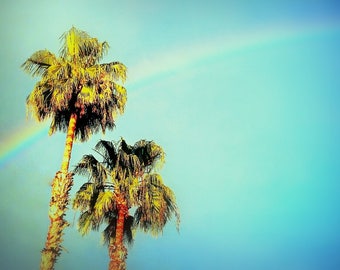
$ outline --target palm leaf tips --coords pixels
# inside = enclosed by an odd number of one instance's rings
[[[73,208],[79,210],[83,211],[88,209],[94,196],[95,188],[94,184],[92,183],[87,183],[83,184],[77,193],[73,201]]]
[[[163,183],[162,177],[158,174],[148,174],[144,179],[144,181],[140,187],[139,192],[140,201],[142,202],[138,209],[136,210],[135,217],[136,222],[139,227],[146,232],[150,231],[152,235],[156,235],[162,231],[164,226],[171,218],[174,213],[176,220],[177,229],[179,229],[180,217],[179,211],[176,202],[175,196],[172,190]]]
[[[63,41],[63,45],[60,51],[61,55],[64,59],[68,59],[71,61],[78,61],[85,58],[86,65],[91,66],[98,62],[108,50],[109,46],[107,42],[100,42],[95,38],[90,37],[85,31],[78,30],[73,26],[69,31],[66,32],[59,38]]]
[[[47,50],[41,50],[36,52],[21,65],[22,68],[27,72],[33,76],[39,76],[44,75],[48,68],[57,63],[57,59],[55,55]]]

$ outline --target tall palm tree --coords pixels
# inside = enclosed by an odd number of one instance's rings
[[[49,133],[52,134],[57,131],[62,131],[67,133],[61,168],[56,174],[52,183],[52,191],[49,210],[50,224],[44,249],[42,250],[41,269],[53,269],[57,258],[60,254],[63,230],[68,224],[64,217],[68,202],[69,192],[73,183],[72,174],[68,172],[74,138],[84,142],[94,133],[100,130],[104,133],[106,129],[114,129],[117,113],[123,113],[126,101],[126,89],[116,82],[125,82],[126,76],[126,68],[122,63],[114,62],[100,64],[99,62],[110,47],[107,42],[99,42],[96,38],[92,38],[85,32],[73,27],[61,36],[62,45],[59,58],[47,50],[41,50],[34,53],[22,64],[22,68],[33,76],[41,76],[41,80],[37,82],[33,90],[29,95],[26,102],[28,109],[40,122],[48,118],[52,119]]]
[[[156,235],[160,233],[169,219],[175,214],[177,221],[177,230],[179,226],[180,218],[173,191],[163,183],[162,177],[157,173],[157,169],[164,163],[164,153],[161,147],[153,142],[142,140],[131,146],[122,139],[117,143],[102,140],[96,145],[95,150],[101,157],[103,161],[99,161],[92,155],[85,155],[76,166],[74,172],[88,177],[88,182],[82,185],[77,193],[73,202],[73,208],[81,212],[78,222],[78,228],[81,234],[85,235],[91,230],[98,230],[101,224],[105,222],[106,226],[103,232],[105,242],[108,246],[110,260],[108,270],[122,270],[126,269],[127,250],[124,243],[132,243],[134,230],[138,227],[144,231]],[[129,212],[132,207],[136,209],[132,217]]]

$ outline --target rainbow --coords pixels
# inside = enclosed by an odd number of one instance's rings
[[[0,168],[4,166],[8,162],[10,161],[19,153],[31,146],[40,139],[44,136],[48,134],[48,124],[46,123],[43,124],[39,123],[32,123],[32,121],[28,121],[23,123],[22,122],[22,126],[12,130],[10,130],[6,137],[2,140],[0,150]]]
[[[313,23],[303,25],[291,25],[291,27],[285,26],[280,27],[274,26],[263,29],[251,31],[244,33],[232,33],[228,36],[217,37],[214,39],[206,40],[201,44],[181,44],[175,49],[164,52],[153,52],[153,59],[142,60],[135,66],[129,69],[129,79],[131,83],[130,87],[135,86],[138,90],[133,92],[133,94],[139,94],[143,87],[155,81],[161,80],[171,74],[179,74],[184,70],[192,69],[200,65],[208,64],[226,57],[235,55],[256,49],[265,46],[269,46],[277,44],[283,44],[290,41],[324,33],[328,31],[339,31],[340,25],[336,23],[321,24]]]
[[[291,28],[287,27],[281,28],[273,27],[259,31],[226,37],[221,37],[199,45],[195,44],[186,46],[189,50],[185,50],[181,47],[173,51],[160,52],[155,54],[153,59],[148,59],[148,62],[129,68],[130,73],[129,78],[130,82],[127,83],[127,89],[137,89],[132,91],[132,95],[140,94],[144,86],[155,81],[160,80],[170,74],[181,72],[183,70],[199,65],[205,64],[206,61],[217,61],[222,57],[236,54],[260,46],[283,42],[297,38],[302,38],[307,36],[340,29],[339,24],[317,25],[312,24],[298,27],[293,25]],[[2,141],[0,151],[0,168],[18,154],[36,142],[48,133],[48,121],[44,124],[28,121],[19,128],[10,131]],[[161,64],[158,59],[162,59]]]

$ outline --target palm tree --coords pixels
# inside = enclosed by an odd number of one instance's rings
[[[67,132],[66,141],[60,170],[56,174],[52,183],[52,191],[49,210],[50,224],[44,249],[42,250],[41,269],[53,269],[57,258],[60,254],[63,230],[68,224],[64,217],[68,204],[69,192],[73,183],[72,174],[68,172],[74,138],[84,142],[93,134],[100,130],[104,133],[106,129],[114,129],[117,113],[123,113],[126,101],[126,89],[117,83],[117,81],[125,82],[126,76],[126,68],[122,63],[116,62],[98,64],[109,47],[108,42],[100,42],[95,38],[90,37],[87,33],[73,27],[61,36],[62,44],[59,58],[47,50],[41,50],[34,53],[22,64],[22,68],[33,76],[41,76],[41,80],[37,82],[33,90],[29,95],[26,102],[28,109],[41,122],[48,118],[52,119],[49,133],[52,134],[57,131]]]
[[[179,226],[180,218],[173,191],[163,183],[162,177],[157,173],[157,169],[164,163],[164,153],[161,147],[151,141],[140,140],[131,147],[122,139],[117,143],[102,140],[96,145],[95,150],[102,158],[101,163],[92,155],[85,155],[76,166],[74,173],[88,177],[88,182],[82,185],[77,193],[73,202],[73,208],[81,212],[78,222],[78,229],[83,236],[91,230],[99,230],[100,225],[105,223],[106,227],[103,232],[105,242],[108,246],[110,260],[108,270],[122,270],[126,269],[127,250],[124,243],[132,243],[134,230],[139,227],[145,232],[151,232],[154,236],[160,233],[169,219],[175,214],[177,221],[177,230]],[[132,207],[136,209],[132,217],[129,212]]]

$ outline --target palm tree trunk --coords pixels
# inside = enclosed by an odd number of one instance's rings
[[[121,200],[119,199],[124,200],[120,195],[117,201],[118,205],[118,215],[116,227],[116,235],[115,240],[110,242],[109,249],[110,262],[109,263],[109,270],[125,270],[126,266],[127,250],[123,243],[124,229],[124,225],[125,219],[128,213],[128,209],[125,201],[118,202]]]
[[[69,164],[74,138],[77,118],[77,114],[72,114],[70,118],[67,134],[63,158],[61,167],[61,171],[57,172],[52,182],[52,187],[50,205],[48,214],[50,219],[50,224],[47,235],[45,246],[42,252],[40,268],[42,270],[51,270],[53,269],[58,256],[60,255],[62,247],[61,246],[63,233],[63,229],[70,225],[68,223],[64,218],[69,200],[69,192],[73,184],[73,174],[68,172]]]
[[[69,122],[69,124],[66,139],[66,141],[64,151],[61,168],[61,172],[65,174],[67,174],[69,168],[69,164],[71,156],[72,147],[73,145],[76,127],[77,118],[77,114],[76,113],[72,113]]]

